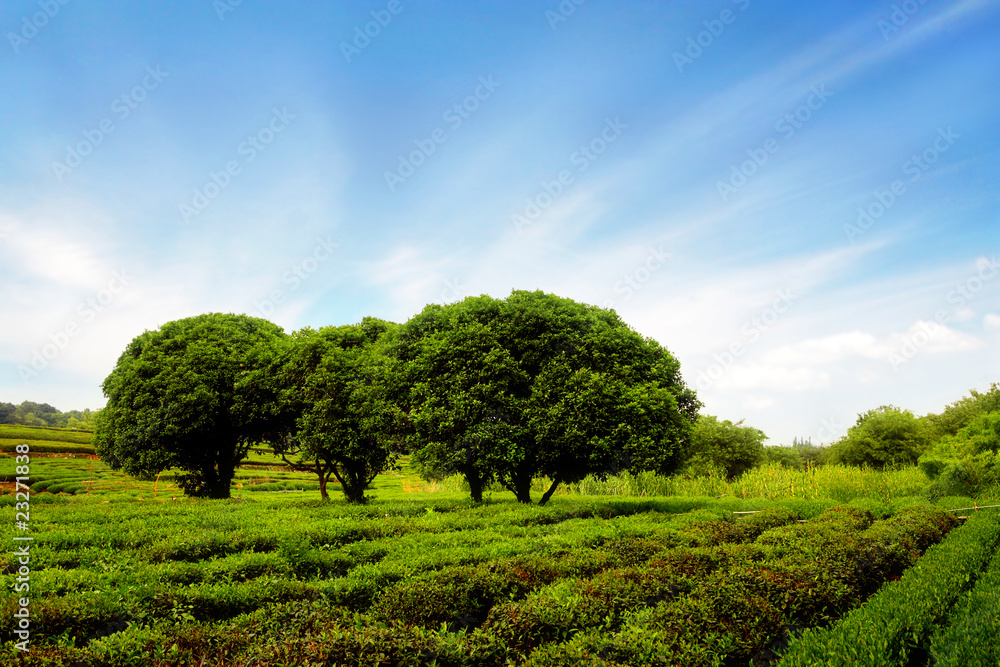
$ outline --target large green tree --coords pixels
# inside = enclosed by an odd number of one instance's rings
[[[703,415],[698,418],[692,434],[691,457],[687,464],[688,469],[695,473],[707,472],[711,470],[721,471],[728,479],[734,479],[765,460],[764,443],[767,437],[763,432],[755,428],[743,425],[743,419],[735,423],[728,420],[720,421],[715,416]]]
[[[394,360],[385,353],[386,342],[398,325],[373,318],[365,318],[361,324],[300,330],[282,343],[270,366],[262,366],[244,380],[249,388],[245,395],[254,397],[247,407],[255,422],[268,425],[268,439],[283,458],[296,469],[315,473],[319,480],[321,498],[328,499],[327,486],[333,477],[339,482],[348,503],[366,502],[365,492],[377,475],[394,466],[402,447],[401,428],[403,413],[393,399],[392,389],[395,382]]]
[[[514,493],[519,502],[530,502],[531,482],[538,475],[552,480],[540,503],[546,503],[559,484],[576,482],[589,474],[607,474],[627,469],[672,472],[683,462],[699,402],[680,377],[679,364],[665,348],[631,330],[612,312],[543,293],[515,291],[504,301],[481,295],[447,306],[431,305],[403,326],[395,351],[405,371],[411,418],[416,431],[416,450],[413,458],[425,476],[464,475],[477,502],[488,484],[495,481]]]
[[[927,449],[931,442],[926,424],[911,412],[891,405],[871,410],[859,416],[855,425],[849,428],[847,434],[832,446],[831,456],[832,462],[860,466],[869,466],[879,469],[914,465],[923,451]]]
[[[131,342],[102,386],[108,404],[99,414],[94,441],[96,451],[109,466],[141,478],[150,478],[169,468],[185,470],[178,482],[187,495],[227,499],[236,467],[247,454],[250,444],[267,438],[266,426],[255,415],[247,416],[241,392],[246,385],[240,381],[258,365],[265,363],[275,344],[285,336],[281,329],[268,321],[244,315],[211,313],[170,322],[155,331],[146,331]]]

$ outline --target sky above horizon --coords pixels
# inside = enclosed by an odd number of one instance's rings
[[[0,402],[45,401],[63,410],[103,407],[102,383],[131,339],[172,320],[208,312],[248,313],[292,330],[357,322],[367,314],[401,323],[430,303],[537,289],[615,310],[627,324],[670,349],[710,415],[759,427],[778,445],[800,438],[832,443],[865,411],[888,403],[925,415],[1000,379],[1000,48],[1000,4],[985,0],[817,3],[714,0],[710,2],[617,2],[597,0],[456,3],[392,1],[343,3],[218,0],[186,3],[9,1],[0,6],[0,282]]]

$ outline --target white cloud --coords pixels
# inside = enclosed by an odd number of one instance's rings
[[[889,344],[892,352],[898,352],[913,348],[920,352],[941,353],[952,353],[963,352],[980,349],[984,346],[984,342],[977,337],[934,322],[921,320],[913,324],[905,334],[892,334],[889,338]]]
[[[860,357],[870,359],[885,357],[890,350],[884,341],[879,341],[876,336],[857,330],[853,331],[804,341],[776,349],[767,353],[766,358],[769,363],[780,365],[815,365],[832,363],[851,357]]]
[[[830,384],[831,376],[827,372],[812,368],[804,367],[792,368],[775,364],[749,363],[733,366],[716,384],[720,389],[742,391],[763,389],[784,392],[797,392],[827,388]]]
[[[976,318],[977,315],[975,311],[967,307],[962,307],[955,311],[951,319],[958,322],[962,322],[969,321]]]
[[[16,233],[9,233],[4,243],[8,266],[7,270],[22,280],[39,279],[50,286],[64,287],[97,286],[102,278],[106,268],[91,244],[72,240],[63,234],[34,225],[29,229],[27,224],[21,224]]]

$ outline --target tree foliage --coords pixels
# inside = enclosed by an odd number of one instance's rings
[[[1000,411],[982,412],[954,435],[946,435],[919,458],[919,466],[934,482],[931,489],[942,495],[972,495],[992,485],[1000,483]]]
[[[833,462],[859,466],[866,465],[878,469],[914,465],[923,451],[927,449],[931,442],[926,424],[911,412],[890,405],[871,410],[859,416],[855,425],[849,428],[847,434],[833,446],[831,454]]]
[[[922,418],[928,427],[928,434],[931,439],[936,441],[946,436],[952,436],[971,423],[978,417],[983,414],[1000,410],[1000,384],[993,383],[987,392],[980,392],[974,389],[970,390],[969,395],[949,405],[939,414],[929,414]]]
[[[632,470],[674,471],[685,459],[691,426],[700,404],[680,377],[679,363],[664,347],[632,331],[612,312],[540,292],[515,291],[504,301],[481,295],[448,306],[430,305],[403,326],[394,352],[405,371],[410,416],[415,430],[413,460],[427,478],[459,473],[467,479],[474,499],[479,501],[486,486],[495,481],[514,493],[520,502],[530,502],[531,479],[543,474],[553,481],[540,502],[545,503],[560,483],[576,482],[587,475]]]
[[[348,503],[366,502],[365,493],[375,476],[394,466],[402,444],[399,436],[403,413],[393,400],[391,389],[395,381],[394,360],[385,353],[385,345],[398,325],[367,317],[361,324],[300,330],[283,343],[272,364],[255,372],[253,383],[265,398],[257,402],[260,420],[271,425],[275,450],[295,468],[318,474],[322,498],[328,498],[327,485],[332,477],[339,481]],[[298,456],[295,462],[287,456]]]
[[[720,470],[729,480],[738,477],[751,468],[763,462],[765,458],[763,442],[768,438],[763,432],[755,428],[743,425],[743,419],[736,423],[726,420],[720,422],[716,416],[700,415],[694,427],[691,439],[691,456],[686,467],[691,473],[699,474]]]
[[[185,470],[178,480],[186,495],[228,498],[235,468],[246,455],[250,444],[265,437],[261,422],[247,418],[241,407],[241,379],[265,358],[284,334],[280,328],[265,320],[242,315],[212,313],[169,322],[156,331],[146,331],[131,342],[101,387],[109,402],[99,415],[94,441],[96,451],[109,466],[140,478],[150,478],[171,467]]]
[[[796,439],[792,446],[764,446],[764,463],[777,463],[785,467],[801,470],[819,466],[825,465],[830,455],[830,446],[813,445],[809,441]]]

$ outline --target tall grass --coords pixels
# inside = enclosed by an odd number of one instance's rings
[[[931,481],[916,467],[892,471],[886,471],[837,465],[814,467],[801,471],[783,467],[778,464],[766,464],[749,471],[731,482],[720,476],[687,477],[683,476],[664,477],[652,473],[624,474],[602,480],[592,477],[585,478],[576,488],[577,493],[586,495],[655,496],[732,496],[742,498],[761,498],[773,500],[784,498],[811,499],[828,498],[845,503],[860,497],[889,501],[895,498],[920,495]]]

